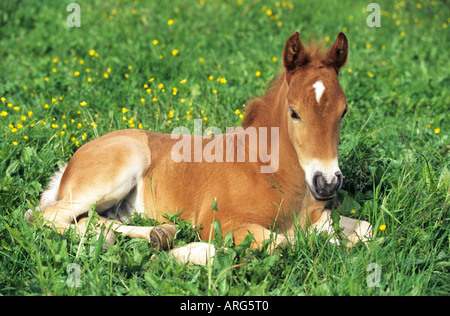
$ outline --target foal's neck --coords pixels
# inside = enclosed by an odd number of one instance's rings
[[[243,123],[244,127],[253,126],[259,132],[260,127],[279,127],[279,168],[274,174],[274,179],[280,187],[281,190],[292,203],[297,203],[302,201],[304,196],[306,187],[305,174],[299,163],[299,159],[289,136],[287,121],[287,113],[288,109],[287,100],[288,85],[285,77],[285,73],[282,73],[271,87],[267,94],[261,98],[253,100],[250,104],[247,112],[247,116]]]

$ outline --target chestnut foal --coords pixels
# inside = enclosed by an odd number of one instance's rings
[[[148,240],[155,249],[168,249],[175,233],[175,226],[168,224],[152,227],[127,226],[131,214],[138,213],[149,218],[164,221],[163,213],[180,212],[180,217],[202,227],[201,238],[208,240],[213,216],[221,222],[223,233],[232,232],[236,244],[241,242],[250,232],[254,235],[254,247],[261,247],[264,240],[271,237],[272,243],[270,249],[287,243],[298,226],[304,229],[315,228],[319,231],[333,232],[329,210],[324,209],[326,202],[334,197],[342,184],[343,176],[338,165],[338,149],[341,121],[347,110],[346,98],[338,80],[339,71],[346,61],[348,52],[348,42],[344,33],[339,34],[333,46],[325,53],[318,49],[304,48],[297,31],[286,42],[283,54],[283,71],[264,96],[250,101],[242,127],[227,133],[201,136],[160,134],[139,130],[122,130],[109,133],[86,144],[77,150],[67,165],[54,175],[37,208],[49,226],[54,227],[61,233],[71,227],[82,235],[86,229],[86,213],[95,205],[101,221],[108,228],[107,243],[113,243],[115,232]],[[194,243],[171,251],[179,261],[206,264],[216,251],[207,243]],[[371,236],[372,231],[370,223],[340,216],[340,225],[350,245]],[[214,213],[210,207],[215,198],[219,209]],[[26,218],[33,219],[33,212],[28,211]],[[268,156],[270,147],[270,165]]]

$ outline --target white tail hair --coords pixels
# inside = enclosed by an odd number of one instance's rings
[[[59,171],[56,171],[52,177],[47,188],[42,194],[40,201],[40,210],[44,210],[48,208],[57,204],[58,200],[58,193],[61,180],[63,174],[67,166],[67,164],[62,166],[61,166]]]

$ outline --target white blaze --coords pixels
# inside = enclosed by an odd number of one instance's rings
[[[321,97],[325,89],[325,87],[322,82],[323,81],[317,81],[313,86],[315,89],[315,94],[317,102],[319,103]]]

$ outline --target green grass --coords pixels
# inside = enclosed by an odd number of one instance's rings
[[[439,1],[378,1],[382,11],[380,28],[367,28],[364,9],[370,1],[217,1],[171,1],[170,5],[155,1],[81,1],[81,28],[69,28],[66,24],[68,1],[2,1],[0,5],[0,114],[0,295],[340,295],[448,295],[450,291],[449,204],[449,85],[448,66],[450,7]],[[298,29],[304,41],[313,36],[321,43],[331,45],[340,30],[349,38],[350,53],[347,65],[340,73],[340,82],[347,95],[350,112],[342,124],[339,164],[346,178],[338,198],[329,206],[345,215],[370,221],[377,235],[373,242],[349,249],[330,244],[327,236],[298,232],[295,244],[272,257],[261,251],[245,252],[248,243],[231,247],[228,253],[219,252],[212,267],[179,265],[163,251],[151,260],[153,252],[145,241],[119,237],[115,245],[106,249],[90,233],[82,240],[69,232],[63,235],[26,223],[23,218],[25,211],[38,203],[39,196],[57,166],[67,161],[79,146],[107,132],[130,127],[169,133],[175,126],[188,126],[192,131],[194,118],[207,118],[203,126],[238,126],[242,120],[236,112],[252,97],[262,94],[271,80],[281,70],[281,55],[286,39]],[[196,234],[186,222],[178,222],[177,246],[197,240]],[[380,287],[369,287],[367,281],[373,271],[368,268],[371,263],[379,265]],[[68,287],[74,273],[80,273],[81,287]]]

